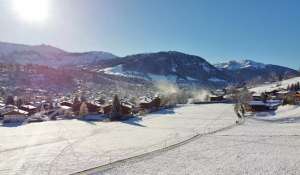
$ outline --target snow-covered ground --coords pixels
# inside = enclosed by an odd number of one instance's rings
[[[61,121],[54,121],[24,125],[16,127],[6,127],[0,126],[0,175],[15,174],[39,175],[48,174],[68,174],[105,164],[118,160],[152,151],[157,150],[189,138],[198,133],[204,133],[216,130],[231,125],[235,122],[235,117],[231,104],[210,104],[208,105],[187,105],[145,116],[142,120],[134,119],[124,122],[87,122],[75,120]],[[215,140],[216,144],[221,141]]]
[[[299,174],[300,170],[300,119],[300,107],[290,106],[279,107],[277,112],[263,116],[261,112],[259,115],[249,117],[244,124],[229,130],[211,135],[207,135],[187,144],[172,150],[163,153],[157,156],[141,159],[134,162],[130,162],[114,168],[97,173],[103,175],[113,175],[117,174],[128,175],[141,175],[163,174],[174,175],[196,175],[200,174],[211,175],[219,174],[228,175],[242,175],[246,174],[253,175],[281,175],[285,174],[294,175]]]
[[[259,93],[263,93],[262,92],[275,90],[281,88],[287,88],[287,86],[295,83],[300,82],[300,77],[297,77],[293,78],[281,81],[281,82],[270,83],[263,85],[261,85],[251,89],[249,90],[251,91]]]

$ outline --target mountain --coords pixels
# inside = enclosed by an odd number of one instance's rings
[[[233,70],[238,70],[247,68],[258,69],[263,69],[267,66],[265,64],[256,62],[251,60],[240,60],[242,61],[231,60],[231,61],[223,63],[220,63],[214,64],[214,66],[220,69]]]
[[[65,65],[86,64],[91,64],[95,63],[100,60],[117,58],[113,54],[105,52],[95,52],[75,53],[67,52],[58,48],[52,46],[41,44],[43,45],[29,46],[31,45],[16,44],[0,42],[0,63],[6,63],[29,64],[35,64],[51,66],[56,67]]]
[[[186,54],[174,51],[167,52],[162,52],[142,54],[132,55],[124,57],[120,59],[103,62],[102,66],[105,65],[105,68],[98,70],[107,74],[111,74],[120,76],[131,77],[139,78],[152,81],[157,81],[166,80],[175,83],[193,83],[205,85],[224,85],[231,81],[224,73],[212,65],[202,58],[197,56],[191,55]]]
[[[212,87],[223,87],[230,84],[259,83],[294,77],[300,75],[297,71],[286,67],[268,64],[259,63],[251,60],[233,61],[213,65],[201,57],[174,51],[165,52],[147,53],[131,55],[123,57],[118,57],[110,53],[104,52],[90,52],[76,53],[68,52],[58,48],[48,45],[37,45],[35,46],[0,42],[0,63],[11,64],[9,63],[24,64],[46,65],[50,67],[70,66],[72,68],[83,70],[118,79],[118,78],[137,81],[137,80],[153,82],[162,80],[169,81],[173,83],[189,85],[196,85]]]
[[[233,60],[228,62],[215,64],[214,66],[218,68],[220,71],[224,71],[228,75],[232,77],[232,78],[235,82],[258,83],[262,83],[268,81],[277,81],[283,79],[291,78],[292,77],[299,76],[299,72],[293,69],[281,66],[269,64],[265,64],[257,62],[250,60],[245,60],[237,61]]]
[[[214,86],[221,87],[229,84],[260,83],[268,81],[276,81],[279,79],[284,79],[294,77],[300,75],[297,71],[286,67],[268,64],[259,63],[251,60],[231,61],[212,65],[203,58],[174,51],[162,52],[132,55],[119,59],[111,60],[107,60],[101,63],[102,68],[97,72],[102,72],[106,74],[114,75],[118,76],[139,78],[151,81],[157,81],[164,80],[179,84],[197,84],[203,86]]]

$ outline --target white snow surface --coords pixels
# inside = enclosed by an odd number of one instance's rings
[[[124,122],[85,122],[76,120],[47,122],[32,124],[16,127],[0,127],[0,174],[40,174],[67,174],[102,165],[107,163],[152,151],[185,140],[198,133],[205,133],[229,126],[234,123],[236,118],[231,104],[208,104],[206,105],[186,105],[145,116],[140,120],[131,120]],[[243,125],[238,125],[232,129],[201,137],[187,144],[151,157],[140,159],[97,173],[103,175],[141,175],[163,174],[178,175],[187,174],[196,175],[200,174],[211,175],[219,174],[232,175],[267,175],[298,174],[300,170],[299,164],[300,160],[300,133],[300,106],[283,106],[273,113],[261,113],[248,117]]]
[[[215,77],[207,79],[212,82],[221,83],[223,83],[227,81],[222,79],[221,79]]]
[[[182,146],[163,153],[157,156],[141,159],[137,161],[123,164],[117,167],[97,173],[103,175],[150,175],[155,174],[166,175],[164,174],[173,175],[200,175],[198,174],[213,175],[219,174],[226,175],[294,175],[299,174],[300,170],[300,151],[299,147],[300,143],[300,106],[285,106],[280,108],[273,114],[269,113],[264,116],[253,116],[246,119],[245,123],[232,129],[217,133],[212,135],[208,135]]]
[[[293,78],[281,81],[280,82],[268,83],[261,85],[258,86],[250,89],[250,91],[258,93],[267,92],[265,91],[270,91],[282,88],[284,89],[288,87],[287,86],[295,83],[300,82],[300,77],[297,77]]]
[[[256,62],[251,60],[247,60],[248,59],[244,60],[240,60],[240,61],[233,60],[223,63],[219,63],[215,64],[215,68],[216,67],[220,69],[237,70],[246,68],[250,68],[261,69],[265,68],[266,66],[265,64]]]
[[[123,69],[123,65],[122,64],[116,66],[103,69],[102,69],[98,71],[103,72],[110,75],[114,75],[133,78],[138,78],[142,79],[156,82],[165,81],[175,83],[177,82],[178,76],[174,75],[161,75],[153,74],[149,73],[145,74],[139,72],[133,71],[128,71]]]
[[[232,105],[217,104],[213,105],[187,105],[172,109],[165,110],[152,114],[144,116],[141,120],[134,119],[123,122],[87,122],[76,120],[64,120],[30,124],[14,127],[8,127],[0,126],[0,175],[14,174],[31,175],[56,174],[61,175],[68,174],[105,164],[115,161],[166,147],[173,144],[189,138],[198,133],[204,133],[228,126],[234,123],[234,117]]]

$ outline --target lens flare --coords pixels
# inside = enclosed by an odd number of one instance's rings
[[[17,15],[22,19],[29,22],[42,22],[46,21],[49,16],[49,0],[13,0],[13,8],[16,14]]]

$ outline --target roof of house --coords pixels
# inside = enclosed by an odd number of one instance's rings
[[[24,115],[28,115],[28,113],[29,112],[18,109],[14,109],[12,110],[11,110],[7,112],[3,113],[3,115],[14,115],[19,114]]]
[[[268,100],[267,102],[259,101],[251,101],[250,100],[249,105],[254,106],[270,106],[268,107],[278,106],[283,102],[279,100],[271,100],[273,101]]]
[[[36,109],[36,107],[31,105],[23,105],[20,107],[25,108],[30,110],[35,109]]]
[[[61,109],[68,110],[72,108],[68,106],[60,106]]]

